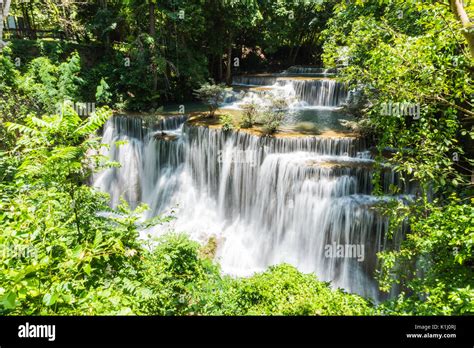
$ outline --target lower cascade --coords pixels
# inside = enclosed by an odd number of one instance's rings
[[[331,281],[333,285],[377,300],[382,299],[373,276],[377,267],[376,253],[388,246],[385,237],[387,220],[370,207],[384,198],[371,196],[372,186],[371,177],[373,161],[362,139],[351,137],[311,137],[279,138],[261,137],[242,132],[230,132],[185,124],[186,117],[172,117],[155,127],[145,127],[140,118],[117,116],[107,122],[102,140],[111,146],[107,153],[112,160],[120,162],[122,168],[110,168],[94,176],[94,186],[110,194],[112,205],[117,205],[122,196],[133,206],[143,201],[149,205],[148,217],[172,212],[176,219],[167,225],[155,227],[143,235],[162,233],[170,229],[189,233],[191,237],[204,243],[214,236],[218,245],[216,258],[225,274],[247,276],[279,263],[290,263],[303,272],[314,272],[320,280]],[[383,179],[385,189],[399,181],[390,172]],[[173,136],[171,141],[160,136],[163,131]],[[115,141],[128,141],[125,145],[115,146]]]

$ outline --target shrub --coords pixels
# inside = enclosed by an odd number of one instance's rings
[[[143,207],[132,213],[126,205],[121,205],[115,213],[109,210],[107,196],[82,183],[90,174],[92,164],[101,160],[100,156],[86,155],[97,151],[100,144],[93,135],[111,114],[107,111],[99,109],[90,117],[83,120],[70,108],[66,108],[62,115],[45,116],[41,119],[34,117],[27,118],[24,124],[7,124],[9,132],[17,132],[21,135],[17,142],[17,164],[10,161],[8,191],[2,181],[2,197],[0,209],[5,212],[1,217],[0,249],[2,253],[2,262],[0,266],[0,313],[21,315],[82,314],[132,314],[133,297],[137,296],[139,286],[132,284],[138,269],[141,247],[138,239],[139,220]]]
[[[224,114],[219,117],[222,124],[222,129],[225,131],[229,131],[233,129],[234,129],[233,119],[232,115],[226,114]]]
[[[200,100],[204,102],[209,108],[209,113],[211,117],[213,117],[220,104],[224,102],[227,92],[231,90],[224,85],[226,84],[213,84],[205,83],[198,89],[194,91],[195,96]]]
[[[183,234],[169,233],[157,239],[157,246],[147,256],[144,260],[144,285],[152,293],[151,297],[141,304],[141,309],[145,314],[162,315],[183,315],[200,313],[203,303],[199,300],[202,296],[202,289],[210,285],[212,278],[220,279],[218,269],[208,260],[199,258],[199,244],[190,240],[188,236]]]
[[[242,107],[243,111],[243,115],[242,120],[239,125],[242,128],[250,128],[253,126],[258,115],[258,106],[255,102],[251,102],[247,104],[244,104]]]
[[[422,315],[453,315],[474,314],[474,273],[473,269],[474,259],[474,208],[472,204],[462,204],[459,198],[452,196],[448,205],[441,207],[426,202],[416,210],[410,210],[409,220],[410,224],[410,231],[401,246],[400,250],[382,252],[380,255],[384,272],[380,276],[381,283],[384,290],[388,291],[393,284],[399,284],[408,290],[396,299],[385,304],[383,308],[390,313],[404,313]]]
[[[266,272],[257,274],[250,278],[240,280],[237,292],[237,301],[247,314],[252,315],[366,315],[372,313],[372,306],[368,301],[359,296],[346,293],[340,290],[332,290],[327,282],[319,282],[313,274],[301,274],[295,267],[285,264],[270,267]]]
[[[261,113],[260,118],[260,122],[263,123],[262,129],[265,134],[272,134],[277,131],[277,130],[281,124],[285,117],[285,112],[288,106],[287,101],[283,98],[270,98],[270,103],[267,107],[265,111]]]

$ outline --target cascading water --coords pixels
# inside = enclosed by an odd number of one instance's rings
[[[292,66],[283,72],[282,74],[287,75],[294,75],[315,76],[334,76],[338,70],[334,69],[328,69],[316,67],[306,66]]]
[[[307,75],[315,75],[326,76],[331,74],[329,72],[334,70],[316,68],[292,67],[281,74],[273,75],[247,75],[237,76],[233,78],[234,85],[242,87],[251,87],[260,86],[259,90],[239,91],[226,100],[225,108],[240,108],[240,106],[253,100],[258,104],[265,104],[264,94],[270,94],[285,98],[290,101],[290,108],[313,107],[325,107],[336,108],[343,105],[347,97],[348,93],[345,85],[332,78],[319,78],[304,76]],[[290,77],[286,75],[294,75],[292,68],[296,71],[309,71],[305,73],[302,73],[303,77]]]
[[[345,87],[343,84],[331,79],[321,79],[317,80],[279,80],[278,84],[284,87],[289,84],[294,92],[295,98],[305,103],[304,105],[313,106],[336,107],[340,107],[344,102],[347,97],[347,92]]]
[[[261,86],[265,85],[266,86],[273,85],[277,80],[278,76],[270,75],[244,75],[240,76],[237,76],[233,77],[233,84],[236,85]]]
[[[122,164],[122,168],[110,168],[94,177],[94,186],[110,193],[112,205],[116,205],[122,195],[133,205],[140,201],[149,204],[148,217],[172,212],[177,218],[167,225],[145,231],[143,235],[161,233],[168,229],[187,232],[195,239],[204,242],[214,235],[218,241],[217,260],[225,273],[246,276],[275,264],[290,263],[304,272],[314,272],[320,280],[331,281],[333,285],[378,300],[381,296],[373,277],[377,265],[376,253],[388,246],[385,234],[388,222],[371,207],[383,198],[372,196],[373,160],[362,139],[354,137],[261,137],[244,132],[230,132],[185,124],[185,117],[171,118],[156,127],[144,127],[139,118],[122,117],[112,118],[105,126],[103,141],[110,145],[109,156]],[[390,186],[399,184],[399,179],[388,170],[382,181],[386,193]],[[349,245],[355,253],[341,257],[332,249]],[[128,140],[127,144],[118,147],[113,144],[119,140]],[[314,94],[309,93],[308,98],[313,102]]]

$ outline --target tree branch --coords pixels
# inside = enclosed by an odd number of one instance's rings
[[[429,99],[434,99],[450,106],[451,106],[467,115],[474,117],[474,112],[473,112],[462,107],[445,99],[445,98],[438,96]]]
[[[466,38],[471,55],[471,58],[474,58],[474,28],[466,11],[463,4],[463,0],[449,0],[450,4],[451,10],[454,14],[463,27],[462,32],[463,36]]]

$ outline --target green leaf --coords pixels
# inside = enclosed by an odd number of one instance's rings
[[[83,269],[87,275],[90,275],[91,273],[91,267],[89,263],[85,264],[85,266],[84,264]]]
[[[15,308],[16,304],[16,302],[17,294],[11,291],[4,295],[2,302],[5,309],[11,309]]]
[[[58,296],[57,292],[52,294],[48,293],[44,295],[43,299],[43,303],[47,306],[51,306],[55,304],[57,300]]]
[[[95,247],[99,245],[102,242],[103,238],[102,233],[99,229],[96,233],[93,244]]]

